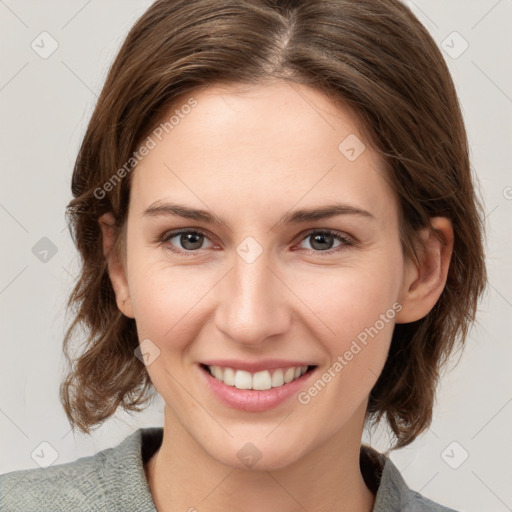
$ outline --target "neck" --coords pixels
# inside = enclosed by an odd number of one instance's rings
[[[311,512],[333,510],[340,512],[358,511],[372,512],[375,497],[365,484],[359,465],[359,455],[362,427],[355,443],[353,430],[347,427],[300,459],[280,469],[272,470],[242,469],[234,468],[217,461],[201,448],[166,407],[164,432],[161,446],[145,465],[146,477],[158,512],[169,512],[179,510],[218,512],[232,509],[250,512],[264,510],[271,512],[294,512],[306,510]]]

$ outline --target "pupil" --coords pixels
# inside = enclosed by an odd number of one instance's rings
[[[322,233],[313,236],[313,243],[311,244],[313,248],[318,248],[316,249],[324,250],[329,249],[332,244],[332,239],[333,239],[332,235],[326,234],[320,234]],[[327,245],[329,245],[329,247],[325,247],[326,239],[328,240]],[[320,243],[319,247],[315,247],[316,243]]]
[[[200,248],[202,240],[202,235],[197,233],[185,233],[181,235],[181,239],[180,241],[183,247],[190,250],[195,250],[199,248]],[[191,247],[186,244],[192,244],[192,247]],[[194,238],[196,239],[194,242]]]

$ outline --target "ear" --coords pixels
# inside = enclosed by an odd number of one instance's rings
[[[116,302],[120,311],[127,317],[134,318],[132,305],[126,273],[122,261],[115,249],[118,235],[118,231],[115,226],[116,222],[112,213],[109,212],[102,215],[98,220],[102,232],[103,246],[103,252],[108,264],[108,272],[116,297]]]
[[[454,245],[454,236],[451,221],[443,217],[431,218],[432,230],[425,228],[419,233],[424,242],[425,248],[420,247],[417,251],[419,263],[408,259],[405,266],[404,279],[399,301],[402,307],[396,318],[397,323],[409,323],[420,319],[426,316],[434,306],[439,298],[445,286]]]

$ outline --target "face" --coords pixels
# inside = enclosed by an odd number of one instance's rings
[[[192,95],[197,103],[165,134],[141,161],[133,174],[127,228],[125,269],[112,277],[120,309],[136,320],[139,339],[150,351],[147,372],[166,405],[166,420],[177,422],[211,458],[239,468],[244,450],[263,455],[259,467],[282,468],[330,441],[360,436],[368,396],[385,363],[395,322],[400,320],[410,281],[410,267],[404,259],[399,238],[398,204],[384,177],[383,164],[362,137],[357,120],[320,93],[305,86],[280,83],[243,89],[212,87]]]

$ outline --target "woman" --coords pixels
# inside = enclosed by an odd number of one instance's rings
[[[83,353],[73,364],[61,388],[61,400],[72,425],[86,433],[113,415],[118,407],[137,411],[158,392],[165,402],[164,428],[139,429],[118,446],[68,464],[1,475],[1,510],[199,510],[330,510],[347,511],[450,510],[409,489],[391,459],[360,442],[364,426],[386,419],[395,437],[394,449],[411,444],[430,424],[439,371],[457,342],[463,344],[485,284],[481,211],[472,183],[465,130],[453,82],[436,44],[412,13],[396,0],[276,1],[156,1],[131,30],[111,69],[84,138],[74,169],[69,212],[74,239],[83,261],[82,273],[69,301],[78,311],[64,341],[66,351],[74,331],[82,324],[89,329]]]

